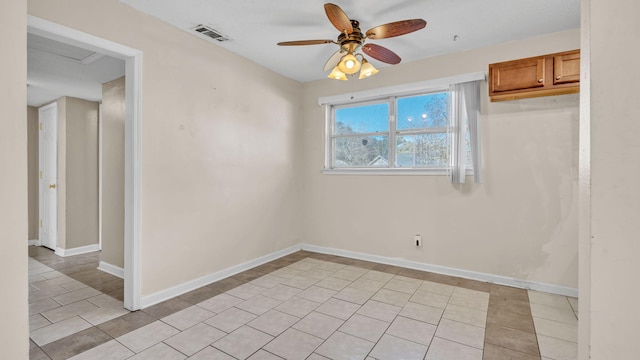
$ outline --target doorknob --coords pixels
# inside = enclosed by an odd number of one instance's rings
[[[47,186],[51,189],[55,189],[56,187],[56,185],[54,184],[50,184]]]

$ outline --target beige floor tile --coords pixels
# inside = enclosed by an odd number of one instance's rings
[[[200,307],[208,310],[216,314],[221,313],[230,308],[242,302],[243,300],[239,298],[223,293],[201,302],[197,304]]]
[[[536,356],[539,356],[539,349],[536,334],[530,332],[518,330],[494,324],[495,323],[488,323],[486,329],[485,342],[506,348],[529,354]]]
[[[51,322],[54,323],[85,313],[98,308],[97,306],[85,300],[82,300],[77,302],[66,305],[50,310],[40,313]]]
[[[444,312],[442,317],[446,319],[452,320],[465,323],[476,326],[482,327],[486,326],[487,315],[487,311],[483,311],[472,308],[464,307],[452,304],[448,304]]]
[[[376,293],[372,291],[367,291],[350,287],[346,287],[335,295],[334,294],[334,298],[351,302],[359,305],[363,305],[367,301]]]
[[[281,301],[285,301],[290,299],[300,293],[303,290],[293,287],[280,284],[262,293],[262,295]]]
[[[578,298],[570,297],[567,298],[572,308],[575,313],[578,313],[579,307],[579,302]]]
[[[373,347],[375,344],[357,337],[340,332],[336,332],[314,352],[333,360],[341,360],[364,359]]]
[[[411,295],[409,294],[383,288],[376,292],[376,294],[370,299],[397,306],[404,306],[408,302]]]
[[[317,269],[327,270],[330,271],[335,272],[346,267],[346,265],[327,261],[321,261],[323,262],[319,263]]]
[[[412,342],[404,339],[389,335],[384,335],[374,347],[370,354],[373,357],[380,360],[394,360],[398,359],[413,360],[422,360],[427,352],[428,347],[424,345]]]
[[[544,319],[533,317],[536,333],[537,334],[551,337],[568,341],[577,343],[578,339],[578,324],[567,324],[551,320]]]
[[[393,320],[398,314],[402,308],[401,307],[372,300],[368,300],[357,312],[358,314],[370,317],[376,319],[384,321],[388,323],[392,322]]]
[[[360,307],[360,306],[354,303],[338,299],[332,298],[327,301],[318,307],[315,311],[322,313],[344,320],[346,320],[354,314]]]
[[[36,314],[29,317],[29,330],[32,331],[36,330],[43,327],[51,324],[52,323],[40,314]]]
[[[270,273],[270,275],[277,276],[286,279],[290,279],[303,273],[303,271],[298,270],[291,268],[285,267]]]
[[[340,319],[317,312],[312,312],[294,325],[293,328],[304,332],[322,339],[326,339],[344,323],[344,321]]]
[[[356,314],[355,314],[341,326],[339,330],[344,333],[352,335],[375,343],[382,336],[389,326],[390,324],[387,322]]]
[[[101,307],[85,313],[84,313],[79,316],[94,325],[98,325],[116,318],[129,313],[129,311],[120,306],[116,307],[106,306],[108,307]]]
[[[235,306],[238,308],[252,313],[257,315],[261,315],[282,303],[282,301],[260,295],[254,297]]]
[[[455,342],[435,337],[432,342],[428,350],[425,360],[482,360],[483,356],[483,351],[479,349]]]
[[[449,301],[449,296],[445,295],[440,295],[440,294],[423,291],[416,291],[410,299],[411,302],[417,303],[434,307],[444,309]]]
[[[430,324],[412,319],[407,318],[400,316],[398,316],[386,331],[386,333],[404,339],[427,346],[430,344],[437,328],[435,325]]]
[[[219,350],[209,346],[189,358],[189,360],[237,360],[231,356],[226,354]]]
[[[445,319],[442,319],[437,329],[435,336],[445,339],[453,341],[480,349],[482,349],[484,344],[484,337],[485,329],[480,327]]]
[[[419,290],[438,294],[447,296],[451,296],[455,288],[454,286],[439,283],[428,281],[424,281],[419,288]]]
[[[246,359],[249,360],[282,360],[283,358],[261,349],[262,350],[259,350],[248,358]]]
[[[275,310],[271,310],[246,324],[249,326],[273,336],[277,336],[300,320],[300,318]]]
[[[350,269],[346,268],[344,268],[332,274],[332,277],[341,279],[346,280],[352,282],[363,275],[364,273],[358,271],[354,271]]]
[[[310,270],[305,271],[300,275],[302,276],[316,279],[319,281],[331,276],[335,273],[335,271],[319,269],[315,268]]]
[[[315,262],[306,261],[306,259],[305,259],[292,264],[287,267],[302,271],[307,271],[317,267],[319,264]]]
[[[337,291],[317,286],[313,285],[297,295],[297,297],[309,300],[316,302],[321,303],[325,302],[338,292]]]
[[[533,317],[541,318],[565,323],[575,325],[579,323],[576,316],[572,309],[565,309],[557,307],[542,304],[530,303],[531,313]]]
[[[163,343],[159,343],[130,358],[132,360],[160,360],[158,359],[167,360],[179,360],[186,359],[186,356],[183,354]]]
[[[213,326],[225,332],[229,333],[235,330],[245,324],[257,318],[257,316],[251,313],[235,308],[231,308],[205,321],[206,324]]]
[[[460,306],[465,307],[477,309],[483,311],[487,311],[489,303],[489,293],[473,290],[456,287],[454,291],[449,300],[449,303]]]
[[[250,283],[254,285],[260,286],[268,289],[272,288],[286,280],[282,278],[268,274],[253,280]]]
[[[102,294],[101,292],[95,289],[88,287],[66,293],[58,296],[54,296],[53,299],[54,300],[62,305],[66,305],[82,300]]]
[[[300,298],[296,296],[286,301],[275,308],[276,310],[292,315],[296,317],[301,318],[307,315],[322,304],[316,302]]]
[[[46,326],[30,332],[30,336],[33,341],[40,346],[44,345],[63,338],[67,336],[89,328],[93,325],[76,316],[71,318]]]
[[[29,314],[31,315],[35,315],[48,310],[56,308],[62,306],[51,298],[47,298],[42,300],[35,302],[29,304]]]
[[[227,334],[204,323],[199,323],[190,328],[167,339],[164,342],[184,354],[190,356],[205,348]]]
[[[299,275],[287,280],[283,282],[283,286],[284,285],[292,287],[303,290],[308,288],[314,284],[320,281],[320,280],[315,278]]]
[[[339,291],[343,289],[348,286],[351,282],[347,280],[333,277],[329,277],[322,280],[315,284],[317,286],[337,291]]]
[[[306,359],[323,341],[322,339],[294,329],[289,329],[283,333],[268,344],[266,345],[264,349],[285,359]]]
[[[196,324],[207,320],[211,318],[216,314],[198,306],[192,306],[160,319],[164,322],[180,330],[184,330],[191,327]]]
[[[572,311],[571,306],[566,296],[559,295],[542,292],[530,290],[528,291],[529,299],[530,303],[539,304],[550,306]]]
[[[502,347],[488,343],[485,343],[484,353],[483,356],[483,360],[541,360],[540,356],[533,355]],[[543,356],[542,360],[546,360]]]
[[[260,331],[259,331],[247,326],[242,326],[233,332],[213,343],[214,347],[230,355],[239,359],[245,359],[271,341],[273,337]]]
[[[416,279],[411,279],[403,277],[396,276],[384,285],[384,288],[401,292],[409,294],[413,294],[421,285],[421,281],[412,281]]]
[[[86,300],[88,301],[95,305],[99,307],[117,307],[124,308],[124,303],[108,295],[104,294],[89,298]]]
[[[116,338],[117,341],[136,353],[138,353],[179,333],[180,331],[168,325],[161,321],[155,321],[155,322]]]
[[[309,360],[332,360],[328,358],[315,353],[313,353],[306,359]]]
[[[557,360],[573,360],[578,359],[578,347],[576,343],[550,337],[539,335],[538,340],[541,356],[546,357]]]
[[[399,315],[403,316],[420,321],[426,322],[434,325],[438,325],[443,313],[443,309],[433,307],[415,303],[409,302],[402,309],[399,314]]]
[[[121,344],[115,340],[112,340],[107,342],[82,353],[70,358],[70,360],[122,360],[127,359],[134,355],[134,353]]]
[[[361,276],[364,279],[369,279],[378,281],[386,283],[387,282],[391,280],[394,276],[395,275],[375,270],[370,270]]]
[[[226,292],[229,295],[246,300],[247,300],[266,291],[265,287],[258,286],[250,283],[246,283]]]
[[[355,288],[360,289],[367,291],[371,291],[376,292],[382,288],[386,283],[386,282],[361,277],[361,278],[358,279],[352,282],[350,286]]]

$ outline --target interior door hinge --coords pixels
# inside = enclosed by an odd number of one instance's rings
[[[42,220],[38,221],[40,222],[40,226],[42,229]]]
[[[41,170],[39,173],[39,176],[41,180],[43,176],[43,175]]]
[[[43,128],[42,123],[39,123],[39,129],[42,130]]]

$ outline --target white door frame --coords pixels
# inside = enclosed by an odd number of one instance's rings
[[[47,38],[94,51],[116,58],[124,60],[126,64],[125,77],[126,116],[125,125],[125,216],[124,265],[124,307],[130,310],[140,310],[141,292],[141,168],[142,74],[142,52],[138,50],[33,16],[27,15],[27,32]]]
[[[37,246],[46,246],[55,251],[57,246],[57,190],[55,187],[57,184],[57,141],[58,133],[57,128],[58,124],[57,113],[57,103],[54,102],[38,108],[39,119],[38,124],[39,128],[38,133],[38,146],[39,152],[38,156],[39,172],[39,187],[38,191],[39,207],[39,214],[38,237]],[[55,149],[45,148],[43,135],[45,126],[43,126],[42,113],[50,110],[56,111],[55,117],[47,122],[53,122],[52,128],[53,130],[53,145]],[[54,166],[56,175],[53,178],[53,184],[50,184],[51,180],[50,172],[44,169],[45,160],[47,156],[55,162]],[[45,205],[46,192],[52,192],[47,186],[53,185],[55,194],[53,196],[55,204],[53,210]],[[47,237],[44,239],[43,229],[46,229]],[[53,154],[49,153],[51,149]]]

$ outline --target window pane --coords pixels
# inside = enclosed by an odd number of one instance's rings
[[[426,134],[398,136],[396,140],[396,167],[442,167],[447,166],[448,162],[447,141],[447,137],[445,133],[434,133],[430,134]]]
[[[388,167],[389,163],[388,158],[388,136],[373,136],[369,137],[348,137],[335,139],[335,149],[336,155],[334,167]]]
[[[397,130],[403,130],[444,127],[447,127],[447,107],[448,97],[446,92],[416,96],[399,98],[397,100]]]
[[[388,103],[376,104],[345,108],[339,108],[335,110],[335,134],[343,135],[363,133],[388,132],[389,128],[389,107]]]

